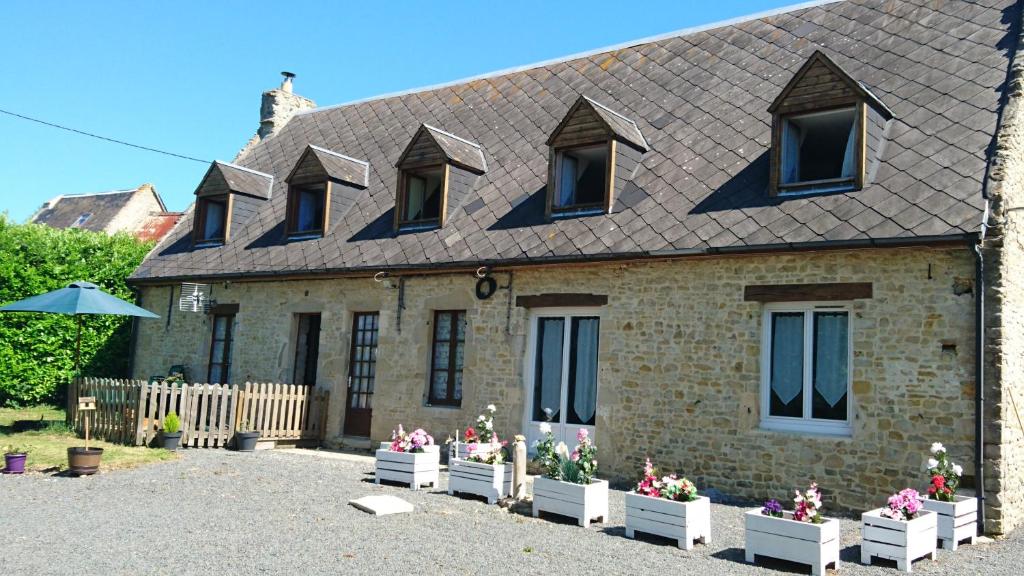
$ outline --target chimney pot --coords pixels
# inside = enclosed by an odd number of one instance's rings
[[[290,93],[292,92],[293,78],[295,78],[295,74],[287,71],[282,71],[281,74],[284,78],[280,88],[286,92]]]

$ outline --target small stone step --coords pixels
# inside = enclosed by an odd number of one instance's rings
[[[374,515],[381,516],[400,513],[408,513],[414,510],[413,505],[399,498],[389,495],[373,495],[351,500],[350,499],[349,504],[360,510]]]

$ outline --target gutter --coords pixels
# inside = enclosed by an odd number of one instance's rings
[[[769,253],[930,246],[934,247],[971,245],[978,240],[978,233],[964,233],[955,235],[896,238],[844,240],[680,249],[670,249],[585,257],[573,256],[556,256],[515,259],[496,259],[440,264],[435,263],[386,267],[339,268],[315,270],[291,270],[221,273],[129,278],[127,282],[133,286],[166,285],[180,282],[275,281],[300,278],[310,280],[361,277],[372,277],[383,271],[392,277],[408,275],[426,275],[474,272],[481,267],[487,267],[493,271],[571,265],[588,265],[616,263],[646,263],[684,258],[738,255],[753,255]]]
[[[984,337],[985,331],[985,296],[986,290],[984,260],[982,249],[988,225],[990,202],[986,199],[978,240],[973,249],[975,260],[975,437],[974,445],[975,477],[975,492],[977,500],[977,533],[981,535],[985,533],[986,512],[985,503],[984,438],[985,412],[985,373],[984,369],[985,351]]]

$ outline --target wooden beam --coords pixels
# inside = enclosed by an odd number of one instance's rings
[[[608,301],[608,295],[578,293],[545,293],[543,294],[516,296],[516,306],[528,308],[553,307],[568,307],[601,306],[607,305]]]
[[[832,283],[810,284],[756,285],[749,285],[744,287],[744,301],[769,302],[787,302],[840,301],[858,299],[868,299],[873,297],[873,283]]]
[[[210,314],[223,315],[228,315],[237,314],[239,311],[240,305],[236,303],[230,304],[218,304],[214,306],[210,309]]]

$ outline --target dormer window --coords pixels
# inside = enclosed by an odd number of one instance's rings
[[[271,195],[273,180],[271,175],[240,166],[224,162],[214,161],[195,192],[197,197],[194,214],[192,235],[194,244],[198,246],[214,246],[229,242],[233,230],[237,230],[246,224],[248,220]]]
[[[196,231],[196,243],[223,243],[227,236],[227,220],[229,199],[227,195],[215,197],[205,197],[198,200],[195,231]]]
[[[401,215],[400,226],[438,224],[440,219],[442,199],[445,195],[446,183],[446,171],[444,166],[438,166],[414,170],[403,171],[399,203],[401,207]]]
[[[326,227],[326,209],[329,184],[327,182],[310,184],[290,186],[288,201],[288,217],[287,228],[289,236],[303,236],[322,235]]]
[[[876,165],[889,121],[892,117],[891,111],[865,86],[851,77],[822,52],[816,51],[795,74],[768,109],[772,114],[772,139],[770,185],[771,195],[842,192],[861,189],[870,178],[872,165]]]
[[[609,146],[607,142],[596,145],[556,150],[556,169],[555,192],[553,196],[552,212],[603,209],[608,192],[608,166]]]
[[[853,186],[856,181],[858,162],[859,127],[857,110],[853,107],[781,117],[782,127],[780,191],[799,190],[806,187],[838,186]]]
[[[398,177],[395,205],[394,229],[403,232],[425,230],[444,226],[450,217],[462,204],[472,191],[478,176],[486,171],[486,164],[482,150],[478,144],[423,123],[414,135],[397,162]]]
[[[614,212],[619,196],[632,176],[647,148],[647,143],[634,121],[585,96],[580,96],[547,140],[550,152],[547,204],[546,213],[551,218],[581,216]]]

